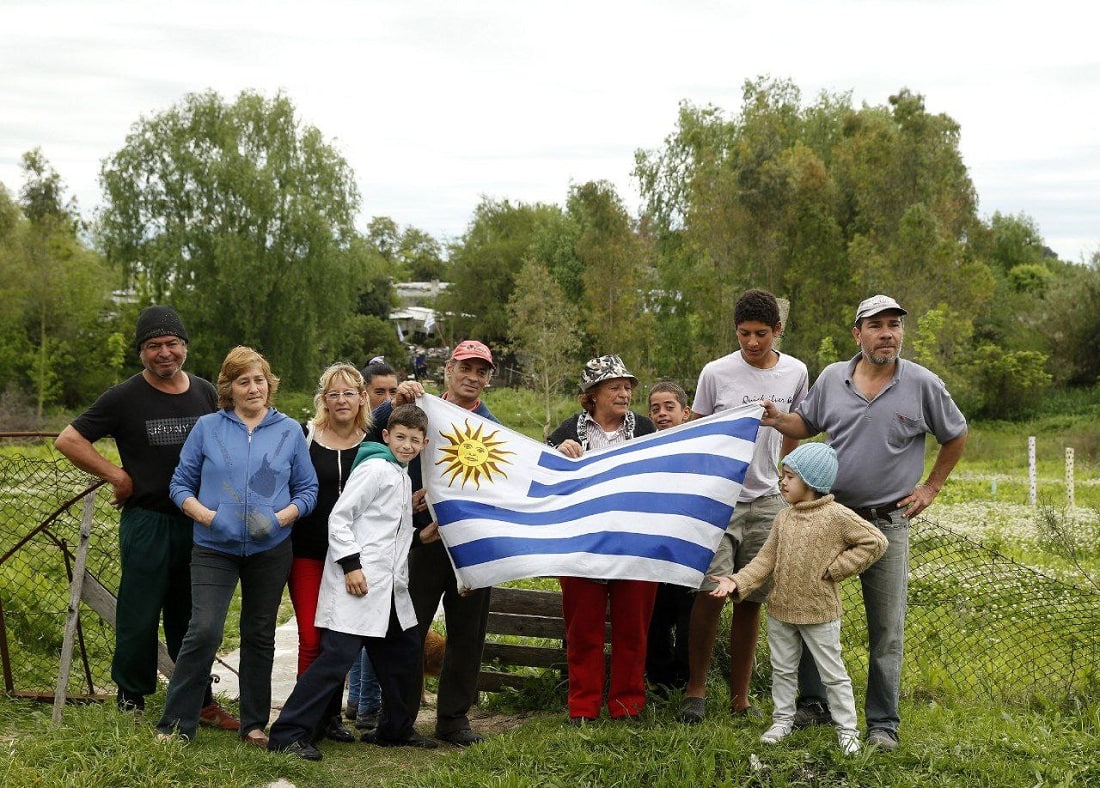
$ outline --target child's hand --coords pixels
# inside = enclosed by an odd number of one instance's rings
[[[365,596],[368,591],[367,583],[362,569],[357,569],[345,574],[345,587],[348,593],[358,597]]]
[[[723,598],[737,591],[737,586],[731,576],[718,576],[710,575],[708,578],[717,583],[717,587],[711,591],[709,595],[716,598]]]

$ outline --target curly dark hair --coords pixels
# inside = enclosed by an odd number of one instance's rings
[[[735,326],[748,321],[756,321],[776,329],[781,323],[779,306],[775,296],[770,292],[759,289],[751,289],[746,291],[739,297],[734,310],[734,320]]]

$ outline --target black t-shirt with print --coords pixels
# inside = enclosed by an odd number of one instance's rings
[[[133,493],[124,505],[168,513],[180,512],[168,496],[169,483],[178,461],[183,443],[199,417],[217,410],[217,395],[213,385],[202,379],[188,374],[190,385],[188,391],[181,394],[169,394],[152,387],[140,373],[103,393],[90,408],[72,422],[72,427],[91,443],[109,435],[115,439],[123,467],[133,479]]]

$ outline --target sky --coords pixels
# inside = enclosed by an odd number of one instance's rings
[[[22,185],[21,155],[39,146],[88,218],[102,202],[98,176],[101,162],[121,148],[133,124],[177,104],[187,93],[213,89],[230,101],[245,89],[290,97],[304,123],[315,126],[352,166],[362,197],[361,230],[374,215],[424,230],[444,242],[461,237],[482,198],[564,204],[570,185],[607,179],[633,213],[641,206],[633,171],[635,151],[658,149],[675,128],[679,102],[717,106],[732,116],[740,107],[744,82],[764,75],[794,81],[809,104],[822,92],[850,94],[855,105],[881,106],[904,86],[924,96],[928,111],[947,114],[961,125],[961,151],[978,194],[980,215],[1027,214],[1059,258],[1079,263],[1100,250],[1100,57],[1090,3],[1059,0],[766,0],[754,3],[716,0],[348,0],[193,0],[186,2],[107,0],[0,0],[0,181],[14,196]]]

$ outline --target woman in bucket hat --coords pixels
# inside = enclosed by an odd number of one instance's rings
[[[595,580],[573,577],[560,577],[566,633],[566,646],[569,682],[568,699],[570,722],[577,725],[598,718],[603,703],[604,677],[605,612],[610,601],[612,655],[607,704],[611,719],[632,718],[641,714],[645,701],[644,667],[648,628],[657,588],[657,583],[634,580]],[[648,418],[629,409],[632,393],[638,382],[618,355],[604,355],[585,363],[580,382],[582,412],[565,420],[549,437],[548,443],[569,457],[578,458],[587,450],[614,446],[632,438],[653,433],[656,429]]]

